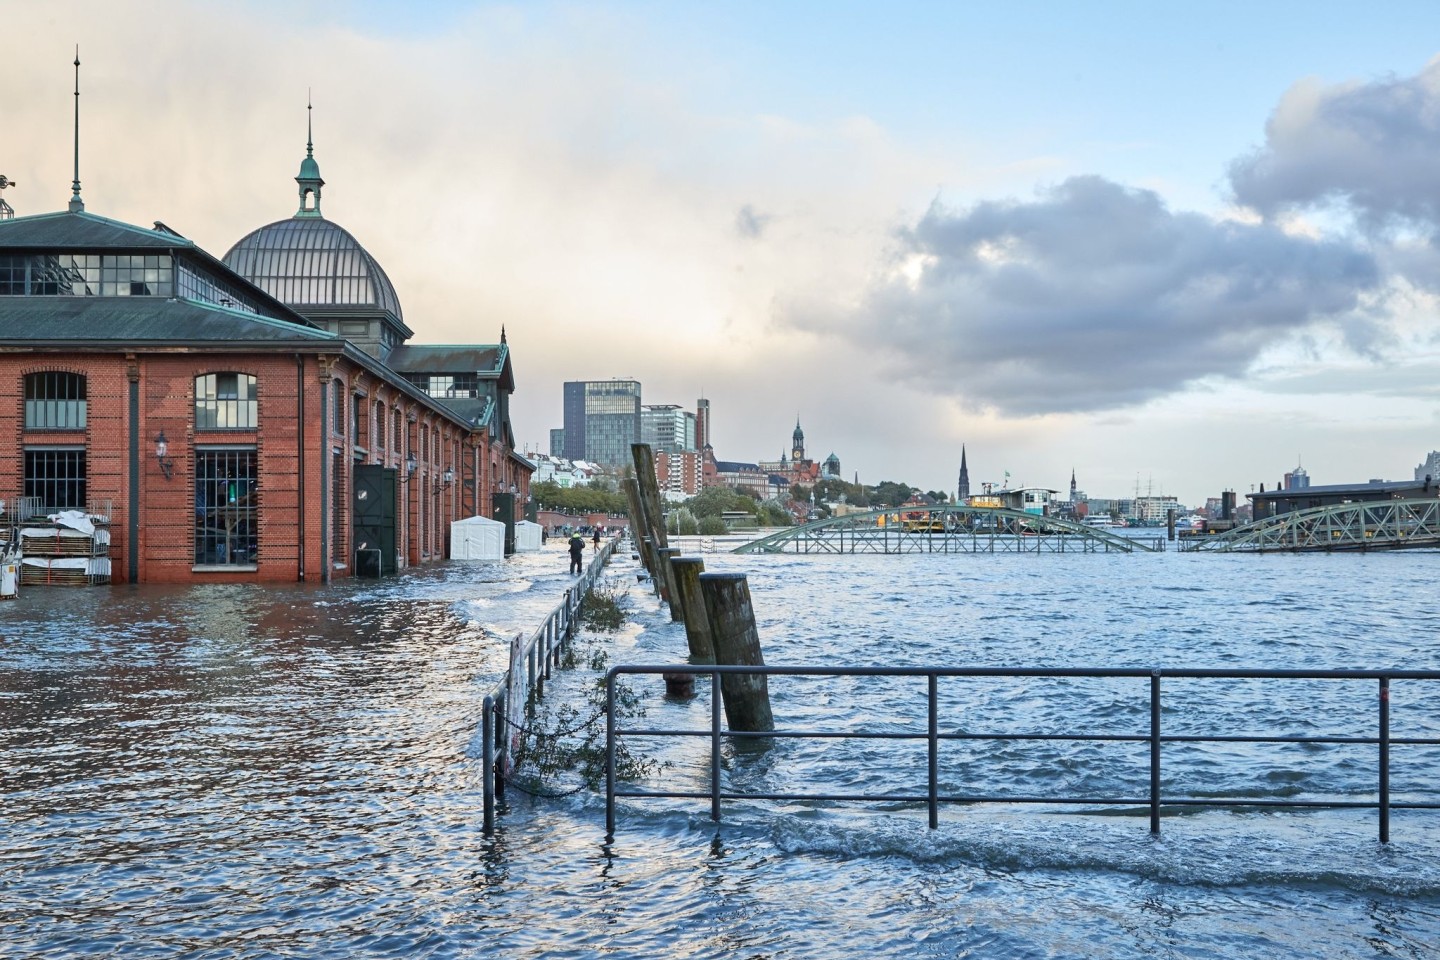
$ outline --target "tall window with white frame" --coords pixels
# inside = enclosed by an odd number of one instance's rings
[[[195,430],[255,430],[258,423],[258,405],[256,376],[240,373],[212,373],[195,377]]]
[[[258,562],[259,550],[258,497],[259,492],[256,451],[253,447],[198,447],[195,452],[195,564],[206,566],[253,566]]]
[[[33,434],[84,430],[87,425],[87,381],[84,375],[61,371],[44,371],[25,375],[23,386],[23,428],[27,435],[23,450],[22,496],[39,503],[38,512],[48,514],[63,510],[86,510],[89,506],[87,500],[87,459],[84,445],[65,443],[59,438],[43,438]]]
[[[87,379],[83,375],[59,371],[46,371],[26,375],[24,382],[24,426],[26,430],[84,430],[87,422]]]

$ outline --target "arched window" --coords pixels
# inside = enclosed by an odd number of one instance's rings
[[[237,373],[215,373],[198,376],[195,381],[195,429],[200,430],[255,430],[258,422],[258,408],[256,378],[252,375]]]
[[[387,427],[386,407],[382,401],[376,400],[375,405],[374,421],[375,427],[375,445],[378,451],[384,451],[386,447],[386,439],[385,434]]]
[[[42,430],[77,430],[86,428],[87,402],[87,381],[84,375],[62,372],[40,372],[26,375],[24,383],[24,407],[25,429]]]

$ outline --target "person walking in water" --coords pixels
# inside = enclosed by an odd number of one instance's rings
[[[584,541],[579,532],[573,533],[568,543],[570,558],[570,574],[578,574],[582,573],[582,563],[584,552]]]
[[[598,552],[600,548],[603,530],[598,524],[594,529],[593,534],[593,539],[594,549]]]

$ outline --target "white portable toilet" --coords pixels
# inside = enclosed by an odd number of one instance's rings
[[[462,560],[503,560],[505,556],[505,523],[478,516],[451,522],[451,559]]]
[[[515,552],[539,552],[542,547],[542,527],[537,523],[526,520],[522,520],[515,523]]]

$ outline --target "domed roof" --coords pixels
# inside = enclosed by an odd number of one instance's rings
[[[236,243],[223,258],[226,265],[284,303],[304,313],[307,307],[346,307],[387,311],[403,322],[401,307],[393,285],[379,264],[347,230],[319,216],[298,216],[259,227]]]

